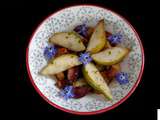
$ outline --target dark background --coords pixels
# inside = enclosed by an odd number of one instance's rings
[[[149,18],[155,16],[151,12],[147,5],[146,0],[145,2],[138,0],[76,0],[50,0],[45,2],[37,1],[32,2],[28,1],[12,1],[1,4],[1,11],[4,16],[1,20],[6,22],[11,25],[10,29],[5,28],[6,32],[11,32],[11,34],[6,37],[11,37],[10,41],[14,43],[10,45],[16,50],[15,68],[15,91],[14,95],[15,99],[14,105],[15,105],[14,110],[18,113],[50,113],[54,116],[56,115],[63,119],[74,119],[72,118],[80,119],[82,118],[86,120],[91,119],[99,119],[118,118],[122,119],[126,117],[139,118],[149,117],[156,118],[156,110],[159,106],[158,90],[156,84],[157,77],[158,73],[155,66],[160,64],[155,62],[158,61],[159,58],[156,51],[160,51],[158,45],[157,46],[158,41],[152,33],[156,29],[152,30],[152,25],[156,24],[154,22],[150,25],[151,22]],[[143,75],[142,80],[137,88],[133,94],[122,104],[116,108],[112,110],[105,113],[94,116],[87,116],[89,117],[82,116],[78,116],[63,112],[53,107],[43,100],[37,93],[31,84],[28,76],[25,63],[25,59],[26,49],[30,38],[32,33],[36,28],[42,20],[43,20],[49,15],[58,10],[67,6],[76,5],[79,4],[93,4],[101,6],[108,8],[118,13],[127,19],[132,24],[139,34],[142,41],[144,47],[145,57],[145,66]]]

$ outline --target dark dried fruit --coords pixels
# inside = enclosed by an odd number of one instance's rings
[[[116,76],[117,72],[119,72],[116,68],[112,67],[107,73],[107,77],[110,79],[112,79]]]
[[[55,75],[58,80],[64,80],[65,76],[63,72],[59,72],[61,73],[58,73]]]
[[[101,74],[108,84],[110,83],[112,79],[114,79],[116,75],[120,70],[120,65],[118,64],[114,64],[116,65],[109,66],[109,68],[102,72],[101,73]]]
[[[107,78],[107,74],[106,73],[108,72],[105,71],[101,71],[103,72],[100,72],[103,78]]]
[[[58,81],[54,84],[60,89],[63,89],[67,84],[66,80],[56,80]]]
[[[106,82],[108,84],[109,84],[111,79],[108,78],[107,73],[109,71],[104,71],[100,72],[102,76]]]
[[[60,56],[61,55],[69,53],[69,50],[66,48],[62,47],[58,47],[57,52],[55,56],[56,57]]]
[[[80,98],[84,96],[88,93],[91,92],[92,88],[88,86],[82,86],[80,87],[75,87],[73,93],[74,91],[74,98]]]
[[[105,68],[107,71],[111,69],[113,67],[111,66],[105,66]]]
[[[119,62],[118,64],[116,64],[112,65],[112,68],[116,69],[118,73],[121,69]]]
[[[69,83],[72,83],[77,80],[79,72],[79,67],[75,67],[68,69],[67,76],[67,80],[68,78]]]
[[[96,67],[100,72],[105,70],[106,66],[100,65],[101,64],[96,64]]]
[[[89,42],[88,39],[84,38],[81,39],[84,45],[87,46],[88,42]]]

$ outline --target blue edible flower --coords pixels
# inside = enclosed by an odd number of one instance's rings
[[[87,37],[88,26],[87,28],[86,24],[81,24],[83,25],[79,25],[74,28],[74,31],[81,35],[81,36],[86,37]]]
[[[73,88],[74,90],[73,86],[67,86],[61,91],[60,92],[60,96],[61,96],[66,100],[70,99],[68,98],[73,98],[74,96]]]
[[[47,60],[49,60],[54,57],[57,51],[56,47],[54,45],[50,45],[46,47],[45,47],[44,51],[44,55]]]
[[[122,37],[124,37],[119,33],[111,35],[108,37],[109,42],[112,44],[118,44],[122,41]]]
[[[120,73],[117,73],[115,77],[117,81],[121,84],[124,84],[129,83],[128,76],[128,74],[123,72],[118,72]]]
[[[89,52],[84,52],[86,53],[81,53],[79,59],[79,61],[83,63],[85,65],[92,61],[92,57],[91,59]]]

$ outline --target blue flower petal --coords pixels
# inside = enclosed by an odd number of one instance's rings
[[[129,83],[128,76],[128,74],[123,72],[120,72],[116,74],[116,80],[121,84],[125,84]]]
[[[108,37],[109,42],[112,44],[118,44],[122,41],[122,37],[124,37],[119,33],[111,35]]]
[[[61,91],[60,92],[60,96],[61,96],[66,100],[70,99],[68,98],[73,98],[74,96],[73,88],[74,90],[73,86],[67,86]]]
[[[81,24],[83,25],[79,25],[74,28],[74,31],[81,35],[81,36],[86,37],[87,37],[88,26],[87,28],[86,24]]]
[[[50,46],[46,46],[44,50],[44,55],[47,60],[49,60],[54,57],[57,51],[56,47],[53,45],[48,45]]]
[[[80,62],[83,62],[81,63],[85,65],[92,61],[92,58],[91,58],[89,53],[87,52],[83,53],[81,53],[79,59]]]

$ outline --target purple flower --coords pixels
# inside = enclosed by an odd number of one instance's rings
[[[73,86],[67,86],[61,91],[60,92],[60,96],[61,96],[66,100],[70,99],[68,98],[73,98],[74,97],[74,93],[73,90],[74,90]]]
[[[122,41],[122,37],[124,37],[119,33],[111,35],[108,37],[109,42],[112,44],[118,44]]]
[[[74,28],[74,31],[81,35],[81,36],[86,37],[87,37],[88,26],[87,28],[86,24],[81,24],[83,25],[79,25]]]
[[[128,74],[123,72],[118,72],[120,73],[117,73],[115,77],[117,81],[121,84],[124,84],[129,83],[128,76]]]
[[[49,60],[54,57],[57,51],[56,47],[53,45],[48,45],[50,46],[46,46],[44,50],[44,55],[47,60]]]
[[[92,58],[91,58],[89,53],[87,52],[83,53],[81,53],[79,59],[79,61],[83,63],[85,65],[92,61]]]

